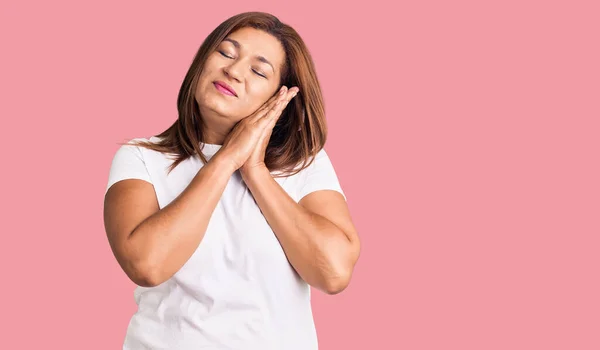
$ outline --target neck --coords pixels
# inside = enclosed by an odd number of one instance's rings
[[[209,111],[201,110],[200,113],[203,126],[203,143],[208,144],[223,145],[224,142],[227,136],[235,125],[224,116],[218,114],[213,111]]]

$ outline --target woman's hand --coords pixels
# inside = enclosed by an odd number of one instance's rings
[[[230,132],[227,136],[222,147],[218,152],[224,158],[233,165],[234,170],[240,169],[259,145],[258,141],[263,139],[263,134],[266,128],[270,126],[271,130],[284,107],[282,105],[288,94],[285,86],[280,89],[280,92],[270,98],[267,102],[252,114],[239,121]]]
[[[264,161],[267,147],[272,134],[273,129],[279,118],[291,99],[296,96],[299,90],[297,87],[293,87],[286,92],[284,91],[283,95],[276,106],[272,111],[276,114],[270,118],[261,135],[253,151],[240,169],[243,174],[247,173],[253,169],[260,167],[266,167]]]

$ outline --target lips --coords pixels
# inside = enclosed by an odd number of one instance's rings
[[[229,94],[237,97],[237,95],[234,89],[225,83],[221,81],[215,81],[213,83],[217,89],[226,94]]]

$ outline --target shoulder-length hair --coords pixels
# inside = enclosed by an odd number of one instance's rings
[[[327,134],[324,100],[312,58],[305,44],[297,32],[290,26],[281,22],[276,16],[262,12],[245,12],[229,18],[219,25],[204,41],[197,52],[180,88],[177,101],[178,120],[158,136],[161,140],[157,142],[138,141],[133,144],[157,151],[175,155],[175,159],[169,168],[169,172],[187,158],[197,155],[205,165],[208,161],[202,152],[203,144],[203,124],[194,95],[198,79],[208,56],[216,50],[221,41],[234,31],[246,27],[250,27],[264,31],[272,35],[280,41],[284,49],[286,58],[281,76],[280,85],[299,87],[299,93],[285,108],[274,127],[265,153],[265,164],[271,172],[276,171],[288,176],[293,175],[310,165],[316,155],[325,145]]]

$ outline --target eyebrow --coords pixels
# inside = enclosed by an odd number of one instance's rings
[[[275,73],[275,69],[274,67],[265,57],[258,55],[256,57],[258,60],[271,66],[272,69]],[[224,41],[228,41],[232,43],[237,49],[240,49],[241,48],[241,44],[237,41],[233,39],[229,38],[226,38],[222,40]]]

